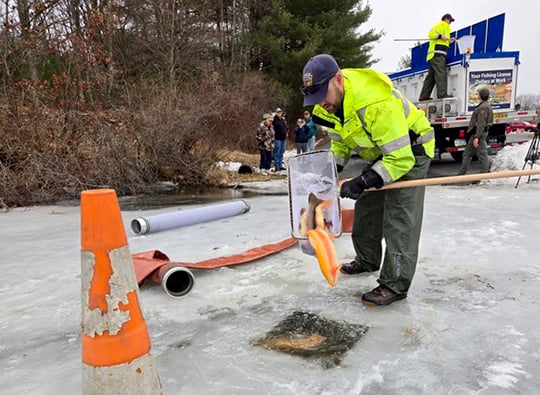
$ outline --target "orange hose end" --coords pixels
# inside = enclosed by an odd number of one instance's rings
[[[354,220],[354,209],[341,209],[342,219],[342,231],[345,233],[351,233],[352,231]]]

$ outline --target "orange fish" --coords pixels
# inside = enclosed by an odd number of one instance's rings
[[[318,205],[324,201],[319,199],[311,192],[308,197],[308,204],[307,208],[306,208],[301,211],[300,224],[300,232],[299,232],[301,236],[306,236],[308,231],[316,227],[315,219],[316,215],[315,210]]]
[[[300,228],[299,232],[301,236],[306,236],[308,231],[317,227],[320,227],[327,230],[328,225],[324,217],[323,208],[327,206],[333,204],[331,200],[324,201],[317,198],[314,193],[310,193],[308,197],[308,204],[307,208],[303,209],[301,213],[300,222]]]
[[[324,207],[330,206],[332,204],[332,200],[327,200],[320,203],[315,207],[315,226],[316,228],[320,228],[324,230],[330,235],[331,239],[335,238],[334,237],[334,234],[330,232],[330,228],[332,224],[332,223],[327,221],[324,217],[324,215],[323,211]]]
[[[342,265],[338,263],[335,247],[330,237],[329,233],[319,227],[307,231],[307,235],[311,244],[315,250],[316,256],[318,260],[321,271],[330,286],[334,287],[337,283],[339,270]]]

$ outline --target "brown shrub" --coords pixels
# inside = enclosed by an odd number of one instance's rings
[[[106,187],[115,189],[119,196],[151,192],[158,181],[173,181],[183,188],[187,186],[214,185],[225,181],[213,167],[222,152],[237,151],[257,154],[254,135],[262,113],[275,106],[271,89],[260,74],[245,74],[240,81],[225,81],[214,75],[176,85],[162,83],[131,85],[114,108],[78,110],[65,109],[34,102],[30,104],[15,92],[8,98],[0,98],[0,176],[0,207],[54,202],[66,197],[76,197],[82,190]]]

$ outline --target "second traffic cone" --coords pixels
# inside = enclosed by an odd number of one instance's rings
[[[82,257],[81,261],[82,301],[82,355],[83,371],[82,394],[115,394],[120,393],[161,394],[161,385],[150,353],[151,343],[147,327],[138,302],[138,287],[124,227],[115,191],[106,189],[86,191],[81,194],[81,233]]]

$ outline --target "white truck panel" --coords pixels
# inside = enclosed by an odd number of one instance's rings
[[[478,102],[476,94],[476,90],[486,87],[492,92],[492,104],[494,112],[507,111],[515,107],[515,96],[518,67],[513,56],[507,58],[469,59],[466,68],[461,62],[448,65],[448,93],[458,100],[453,102],[453,110],[454,116],[459,115],[471,114]],[[416,104],[428,70],[418,72],[414,72],[409,75],[393,79],[394,86],[398,89],[410,100]]]

